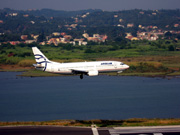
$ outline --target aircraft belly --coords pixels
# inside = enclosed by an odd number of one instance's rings
[[[101,73],[106,72],[116,72],[125,70],[125,68],[118,68],[114,69],[116,68],[112,68],[110,69],[101,69],[97,70]]]

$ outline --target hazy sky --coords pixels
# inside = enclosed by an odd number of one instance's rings
[[[110,11],[118,10],[135,9],[135,8],[140,9],[175,9],[180,8],[180,0],[0,0],[0,9],[6,8],[19,9],[24,9],[22,10],[31,9],[39,9],[46,8],[60,10],[66,10],[70,11],[86,9],[100,9]]]

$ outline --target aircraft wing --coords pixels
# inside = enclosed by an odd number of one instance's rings
[[[86,74],[90,71],[83,69],[71,69],[72,71],[72,73],[77,74]]]
[[[98,70],[93,69],[89,70],[81,69],[71,69],[72,71],[72,73],[77,74],[85,74],[89,76],[97,76],[98,74]]]

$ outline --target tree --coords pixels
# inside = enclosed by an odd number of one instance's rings
[[[169,45],[171,46],[168,46],[168,50],[171,51],[175,51],[175,47],[173,45]]]
[[[172,33],[168,31],[168,32],[165,33],[165,37],[168,39],[172,37]]]
[[[46,38],[44,34],[44,32],[42,32],[39,36],[37,41],[39,42],[43,42]]]

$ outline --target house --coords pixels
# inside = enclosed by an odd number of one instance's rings
[[[95,38],[99,38],[101,36],[98,34],[93,34],[94,39]]]
[[[75,23],[78,23],[79,22],[78,18],[73,18],[75,19]]]
[[[107,39],[108,38],[107,35],[105,35],[93,34],[93,37],[88,37],[87,35],[87,39],[88,41],[99,42],[105,42]]]
[[[17,13],[11,13],[8,15],[13,16],[17,16],[19,14]]]
[[[40,45],[45,45],[47,43],[45,42],[40,42]]]
[[[132,36],[132,34],[130,33],[126,33],[126,37]]]
[[[28,39],[28,35],[21,35],[21,39],[23,40],[27,40]]]
[[[20,41],[11,41],[9,42],[11,45],[15,45],[20,44]]]
[[[47,41],[49,45],[50,44],[53,44],[57,46],[60,42],[61,38],[52,38]]]
[[[127,28],[131,28],[135,26],[134,25],[133,23],[128,23],[127,26]]]
[[[139,40],[140,39],[136,37],[132,37],[131,40],[131,41],[135,40]]]
[[[67,33],[63,32],[62,31],[61,36],[65,36],[66,34]]]
[[[88,12],[80,17],[85,18],[91,13]]]
[[[158,36],[152,35],[149,40],[150,41],[156,41],[158,38]]]
[[[65,40],[69,40],[68,41],[73,38],[72,37],[71,35],[70,35],[66,35],[64,36]]]
[[[75,28],[77,28],[75,27],[79,24],[71,24],[70,27]]]
[[[79,46],[83,45],[87,45],[87,41],[86,43],[83,38],[81,39],[74,39],[74,42],[72,42],[74,46],[75,45],[78,44]]]
[[[153,29],[158,29],[158,27],[157,26],[153,26]]]
[[[88,33],[84,33],[83,36],[85,38],[89,38],[89,34]]]
[[[176,51],[180,51],[180,47],[176,47]]]
[[[137,27],[141,28],[144,26],[140,25]]]
[[[152,29],[154,27],[152,26],[147,26],[148,29]]]
[[[60,36],[62,34],[58,32],[53,32],[52,35],[55,36]]]
[[[119,24],[116,26],[124,28],[124,25]]]
[[[177,27],[175,28],[179,27],[179,24],[174,24],[174,27]]]
[[[34,21],[30,21],[31,24],[35,24],[35,22]]]
[[[133,39],[131,38],[134,38],[132,35],[131,36],[127,36],[124,38],[131,40]]]
[[[25,42],[26,44],[30,44],[38,41],[36,40],[26,40]]]
[[[36,39],[40,36],[38,35],[36,35],[32,34],[31,35],[32,38],[38,40]]]
[[[82,18],[86,18],[88,16],[86,14],[81,16]]]
[[[22,16],[26,17],[30,17],[29,16],[28,14],[26,14]]]
[[[140,14],[144,15],[144,12],[142,11],[138,13],[140,13]]]
[[[123,23],[123,19],[119,19],[120,24],[122,21]]]

